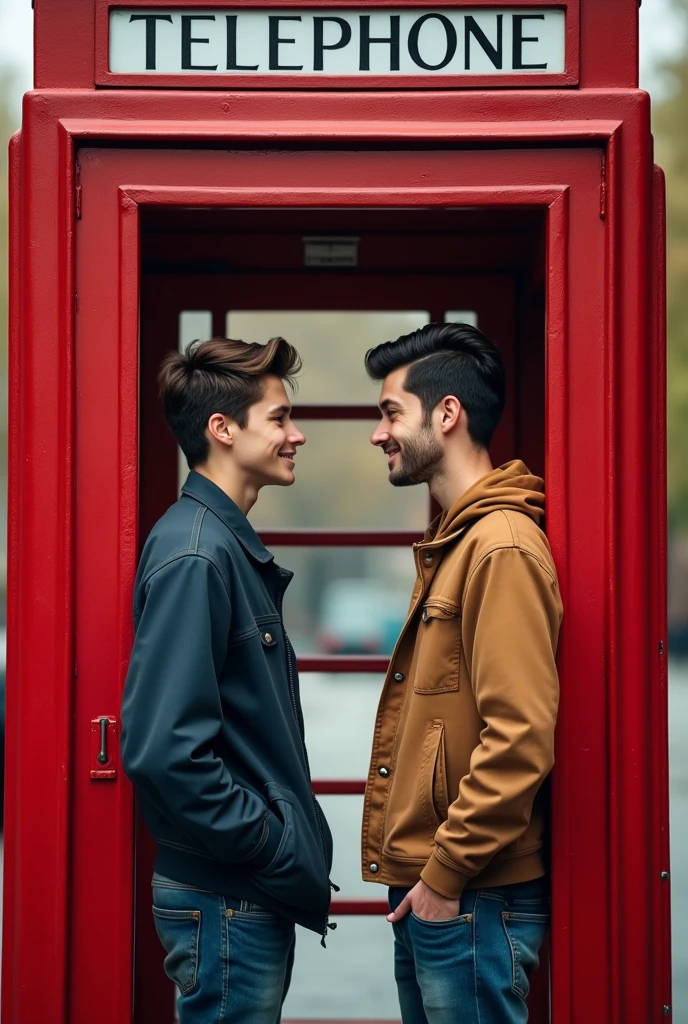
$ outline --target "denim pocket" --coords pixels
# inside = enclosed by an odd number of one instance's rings
[[[505,934],[510,947],[512,964],[512,989],[525,1000],[529,991],[529,979],[539,963],[539,951],[548,930],[550,919],[549,914],[503,911],[501,915]]]
[[[201,910],[187,909],[166,909],[153,905],[154,922],[158,936],[167,954],[164,963],[165,973],[178,987],[182,995],[188,994],[195,988],[197,981],[199,941],[201,918]]]

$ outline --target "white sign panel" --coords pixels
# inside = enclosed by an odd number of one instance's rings
[[[126,74],[241,75],[288,75],[299,74],[340,76],[393,75],[502,75],[561,74],[565,69],[565,12],[560,9],[537,8],[517,9],[426,9],[293,9],[163,9],[112,9],[110,15],[110,72]]]

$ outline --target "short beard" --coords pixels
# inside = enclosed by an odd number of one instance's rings
[[[392,471],[389,476],[389,482],[396,487],[410,486],[429,482],[435,470],[442,460],[444,453],[442,445],[436,439],[431,427],[423,427],[418,435],[406,441],[400,453],[399,465],[397,469]]]

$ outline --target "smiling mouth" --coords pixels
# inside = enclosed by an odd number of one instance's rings
[[[288,454],[286,453],[279,453],[279,458],[290,463],[295,464],[295,453]]]
[[[396,455],[400,453],[400,448],[396,447],[397,448],[392,448],[385,450],[385,453],[389,461]]]

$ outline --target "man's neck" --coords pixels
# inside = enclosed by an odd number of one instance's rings
[[[255,503],[258,496],[258,489],[233,468],[218,464],[210,458],[204,465],[194,467],[196,472],[208,479],[221,489],[239,508],[245,516],[248,513]]]
[[[454,454],[448,451],[439,470],[430,482],[429,486],[432,496],[445,512],[452,508],[460,498],[465,493],[478,481],[491,472],[493,468],[489,454],[485,448],[477,450],[471,447],[468,451]]]

